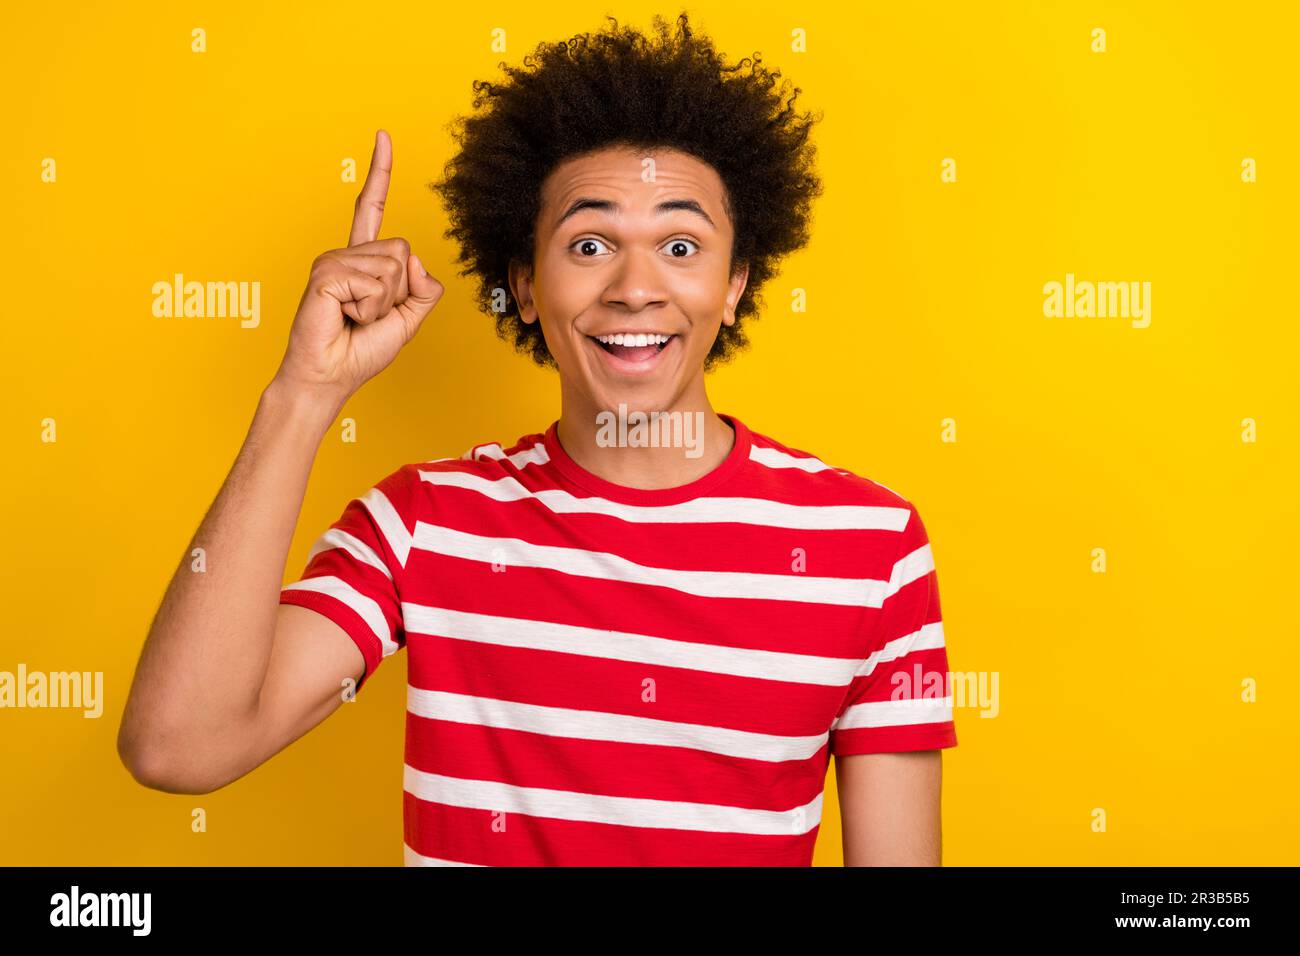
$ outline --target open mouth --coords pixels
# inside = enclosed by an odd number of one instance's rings
[[[625,361],[635,363],[651,359],[669,345],[678,336],[665,334],[645,334],[617,333],[615,334],[589,337],[608,353]]]

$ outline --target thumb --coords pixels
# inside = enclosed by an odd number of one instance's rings
[[[409,321],[417,326],[428,314],[440,299],[444,291],[443,285],[436,279],[427,273],[417,255],[411,254],[407,262],[408,280],[408,296],[399,306]]]

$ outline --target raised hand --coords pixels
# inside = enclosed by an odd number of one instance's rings
[[[392,168],[392,144],[386,132],[379,130],[369,170],[357,200],[347,247],[324,252],[313,262],[308,284],[298,307],[284,358],[275,378],[284,384],[334,398],[339,404],[390,363],[411,338],[442,295],[445,287],[426,272],[405,238],[378,239]]]

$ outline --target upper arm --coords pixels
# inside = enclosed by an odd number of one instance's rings
[[[890,562],[882,569],[888,580],[878,612],[873,616],[864,658],[852,679],[830,730],[830,751],[835,756],[846,865],[938,865],[940,860],[940,798],[942,750],[956,745],[952,690],[934,559],[926,529],[914,507],[908,504],[908,517]]]
[[[412,545],[414,498],[419,482],[417,466],[407,465],[385,478],[360,497],[350,501],[339,518],[315,541],[300,579],[282,587],[279,600],[282,605],[297,605],[332,623],[350,638],[365,663],[357,685],[358,693],[384,660],[406,645],[400,578]]]
[[[845,866],[941,866],[941,794],[942,750],[836,756],[836,780],[841,814]]]
[[[149,773],[149,787],[175,793],[209,793],[241,778],[321,722],[342,703],[364,667],[364,658],[349,634],[326,617],[298,606],[280,605],[277,614],[267,667],[259,692],[256,709],[236,723],[227,722],[187,741],[162,772]]]
[[[356,695],[385,659],[406,644],[398,580],[410,548],[409,518],[417,475],[413,466],[405,466],[379,482],[364,495],[349,502],[338,519],[316,539],[300,578],[281,589],[276,631],[254,723],[253,767],[259,764],[320,723],[342,703]]]
[[[249,769],[257,766],[316,726],[353,695],[365,669],[365,658],[356,643],[343,628],[327,617],[306,608],[283,603],[278,609],[276,632],[254,722],[255,741]]]

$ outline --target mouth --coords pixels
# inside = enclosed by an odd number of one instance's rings
[[[609,356],[609,362],[616,370],[624,372],[644,372],[657,363],[657,359],[681,337],[675,334],[635,333],[614,333],[606,335],[586,336],[604,355]]]

